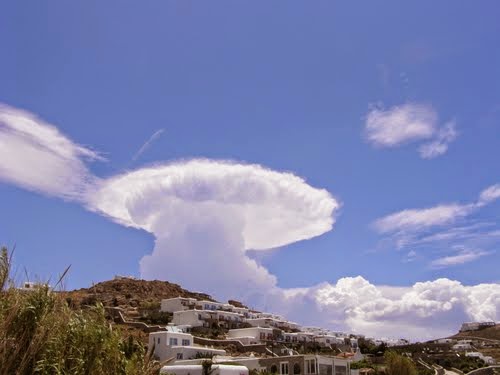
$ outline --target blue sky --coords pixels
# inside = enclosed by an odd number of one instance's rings
[[[397,2],[234,2],[150,1],[131,4],[91,1],[71,3],[39,1],[29,7],[17,1],[0,5],[0,103],[28,112],[53,125],[71,141],[96,152],[105,160],[86,163],[90,175],[105,179],[149,166],[201,158],[262,165],[276,172],[290,172],[305,179],[308,185],[328,191],[338,205],[332,212],[336,220],[331,230],[297,239],[277,249],[248,253],[275,278],[277,288],[310,288],[325,282],[334,285],[342,278],[360,276],[371,285],[412,288],[416,283],[444,278],[472,287],[478,284],[498,285],[500,279],[498,255],[500,214],[495,187],[499,183],[500,111],[500,41],[499,6],[495,1],[461,4],[451,1],[404,4]],[[155,249],[155,237],[147,230],[127,227],[90,208],[79,199],[61,199],[59,194],[13,182],[0,167],[0,242],[10,246],[16,243],[16,266],[42,278],[54,277],[71,263],[68,288],[84,287],[119,274],[141,276],[140,261]],[[165,261],[164,274],[142,272],[143,277],[157,277],[185,284],[184,279],[169,272],[172,257]],[[492,300],[489,318],[500,320],[500,298]],[[3,164],[16,165],[16,152],[3,153]],[[188,286],[203,290],[211,286],[195,278]],[[482,200],[479,195],[489,187],[492,199]],[[346,321],[346,328],[372,329]],[[155,132],[157,136],[138,153]],[[425,218],[404,225],[416,216]],[[486,315],[473,315],[465,308],[467,318]],[[306,209],[298,204],[297,216]],[[405,211],[407,216],[388,217]]]

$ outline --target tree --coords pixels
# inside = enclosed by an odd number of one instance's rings
[[[408,358],[401,355],[393,351],[387,351],[384,356],[386,364],[386,369],[387,375],[417,375],[417,371],[415,366],[413,362]]]

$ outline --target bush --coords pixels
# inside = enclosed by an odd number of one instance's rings
[[[393,351],[386,351],[384,357],[386,364],[386,371],[387,375],[417,375],[417,372],[415,366],[412,361],[408,358],[401,355]]]
[[[124,374],[158,374],[159,365],[149,360],[142,345],[131,338],[124,340],[118,330],[113,329],[106,319],[104,308],[100,303],[82,310],[72,310],[65,299],[59,294],[51,291],[49,287],[43,286],[28,292],[17,289],[9,279],[10,261],[7,250],[3,247],[0,253],[0,343],[0,375],[57,374]]]

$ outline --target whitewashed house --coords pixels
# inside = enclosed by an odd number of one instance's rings
[[[176,325],[188,325],[192,327],[211,327],[215,324],[227,328],[235,328],[244,321],[244,317],[241,314],[228,311],[216,310],[186,310],[182,311],[178,311],[174,312],[172,322]]]
[[[493,357],[489,356],[484,356],[482,353],[478,352],[466,352],[465,354],[467,357],[478,358],[482,360],[487,364],[490,365],[494,365],[496,362]]]
[[[261,344],[268,340],[273,340],[273,328],[255,327],[250,328],[234,329],[229,330],[227,336],[228,339],[235,339],[241,341],[243,345],[257,344]]]
[[[186,310],[193,309],[197,300],[193,298],[175,297],[176,298],[164,299],[161,300],[161,304],[160,311],[165,312],[173,313],[177,311],[182,311]]]
[[[472,344],[471,346],[472,341],[470,340],[459,340],[456,344],[452,346],[452,349],[456,351],[463,351],[472,349]]]
[[[199,354],[220,355],[224,355],[226,354],[225,350],[199,346],[195,346],[193,340],[193,335],[178,331],[176,327],[168,326],[168,331],[149,333],[149,343],[148,347],[153,351],[153,355],[161,361],[169,359],[190,359],[194,358]]]

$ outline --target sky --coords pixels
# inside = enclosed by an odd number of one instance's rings
[[[139,3],[39,1],[29,6],[22,2],[4,2],[0,6],[0,243],[14,249],[17,279],[53,280],[71,264],[65,287],[79,288],[120,275],[171,281],[221,299],[236,298],[256,308],[279,312],[300,323],[375,336],[426,339],[455,333],[463,321],[500,320],[500,44],[499,4],[493,1],[458,4],[454,1],[406,3],[396,2],[143,1]]]

